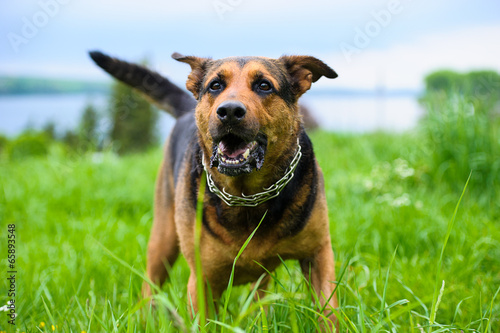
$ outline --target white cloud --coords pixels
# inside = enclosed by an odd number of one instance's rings
[[[19,54],[12,52],[6,38],[2,40],[5,50],[0,56],[0,73],[79,77],[100,79],[107,77],[94,66],[85,54],[87,49],[97,48],[131,61],[147,51],[159,60],[153,62],[163,73],[182,82],[187,75],[188,66],[176,63],[168,57],[173,50],[195,54],[216,56],[230,52],[234,55],[249,54],[271,55],[261,51],[263,45],[270,45],[269,52],[276,52],[274,46],[283,47],[282,53],[312,53],[322,59],[340,74],[337,80],[320,80],[316,86],[372,89],[382,86],[392,89],[419,89],[425,75],[436,69],[445,67],[463,71],[481,68],[492,68],[500,72],[500,45],[497,41],[500,34],[500,25],[478,26],[477,21],[464,23],[461,28],[455,29],[446,22],[457,18],[449,13],[452,8],[466,9],[464,0],[458,1],[445,0],[441,2],[399,0],[403,9],[391,21],[372,37],[372,41],[349,61],[341,52],[341,41],[355,46],[355,29],[366,29],[366,25],[374,19],[372,12],[390,8],[389,4],[396,0],[333,1],[329,0],[292,1],[236,0],[190,0],[182,1],[146,0],[142,2],[119,0],[27,0],[5,4],[6,11],[0,11],[0,18],[9,18],[8,24],[0,27],[0,31],[22,33],[23,16],[30,18],[41,9],[39,2],[58,1],[66,3],[46,27],[40,28],[36,38],[30,39]],[[278,35],[268,33],[265,22],[269,17],[277,21],[292,17],[298,30],[289,29],[291,22],[271,28],[283,28]],[[218,1],[234,7],[224,24],[219,19],[214,6]],[[433,22],[424,21],[432,12],[444,15]],[[301,32],[302,42],[295,42],[297,32]],[[325,18],[332,16],[332,23],[324,24]],[[439,32],[427,34],[431,26]],[[496,11],[483,7],[484,13]],[[181,30],[187,26],[191,29],[187,31]],[[179,22],[185,25],[179,28]]]
[[[500,45],[497,41],[500,34],[500,26],[492,26],[474,27],[422,36],[416,40],[382,49],[373,49],[367,48],[352,56],[350,61],[340,52],[333,54],[325,55],[323,59],[339,73],[339,78],[335,85],[324,80],[319,82],[322,86],[359,88],[372,89],[381,86],[391,89],[418,89],[422,87],[424,76],[437,69],[446,68],[461,71],[467,71],[477,69],[491,69],[500,71]]]
[[[80,15],[94,18],[102,14],[108,16],[112,15],[114,20],[120,15],[125,15],[129,14],[134,17],[145,15],[153,19],[157,17],[163,18],[170,17],[178,18],[182,16],[196,14],[204,14],[204,16],[216,14],[217,8],[243,12],[247,14],[253,14],[257,13],[262,14],[271,12],[280,13],[294,13],[295,15],[306,12],[317,11],[317,9],[322,9],[328,11],[339,8],[343,11],[359,11],[359,8],[374,8],[386,5],[389,0],[359,0],[354,2],[348,1],[314,0],[307,1],[291,0],[278,0],[274,1],[262,0],[190,0],[178,1],[152,0],[141,1],[105,0],[88,0],[83,2],[72,0],[72,4],[78,11]],[[275,18],[280,19],[284,15],[280,15]]]

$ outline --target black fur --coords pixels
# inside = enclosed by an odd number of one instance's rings
[[[318,182],[315,156],[314,156],[312,143],[303,129],[300,136],[300,141],[302,156],[301,160],[294,173],[294,179],[287,185],[282,193],[271,206],[271,210],[269,212],[270,216],[274,215],[277,221],[283,219],[286,208],[289,204],[297,201],[296,196],[300,194],[300,189],[305,186],[311,186],[305,202],[299,209],[288,211],[284,226],[281,231],[281,237],[293,236],[303,229],[313,209],[316,199],[318,187]]]
[[[94,62],[103,69],[114,77],[137,90],[152,100],[162,109],[168,112],[177,118],[194,109],[196,105],[196,100],[189,94],[177,86],[161,75],[143,66],[126,62],[109,56],[97,51],[93,51],[89,53]]]
[[[184,158],[187,152],[193,152],[193,146],[198,144],[197,141],[197,129],[195,121],[194,112],[190,112],[185,114],[177,120],[173,129],[170,135],[169,145],[170,155],[167,161],[168,162],[173,164],[174,180],[174,184],[177,184],[180,170],[183,166]]]
[[[215,206],[216,210],[215,222],[221,225],[231,233],[238,234],[245,233],[253,230],[267,211],[266,217],[258,230],[258,234],[263,233],[267,233],[277,225],[281,225],[278,231],[279,238],[289,237],[299,233],[304,227],[314,206],[317,192],[317,173],[315,163],[315,159],[311,142],[304,130],[301,130],[300,143],[303,154],[292,179],[282,191],[280,195],[256,207],[230,207],[223,203],[221,199],[211,192],[207,192],[211,206]],[[307,196],[306,202],[298,209],[291,209],[291,203],[297,201],[297,195],[301,195],[300,189],[305,186],[311,186]],[[204,224],[212,235],[217,238],[219,237],[209,228],[208,217],[204,215]]]
[[[189,168],[189,199],[195,208],[200,178],[203,174],[202,155],[193,111],[196,105],[196,100],[187,93],[159,74],[139,65],[133,64],[110,57],[98,51],[90,52],[91,58],[102,68],[116,78],[136,89],[151,99],[178,119],[170,135],[168,163],[172,163],[174,178],[174,184],[177,185],[183,168]],[[249,232],[253,230],[267,211],[266,219],[261,226],[258,233],[265,233],[279,225],[278,237],[289,237],[295,235],[303,229],[315,204],[318,182],[312,143],[302,127],[299,136],[303,155],[295,171],[295,175],[279,196],[256,207],[229,207],[207,188],[205,194],[208,198],[209,205],[215,207],[215,216],[208,216],[205,211],[203,217],[203,223],[208,232],[215,237],[219,237],[210,227],[210,222],[218,223],[231,233]],[[242,67],[251,60],[259,61],[279,83],[279,88],[275,87],[274,92],[284,100],[291,107],[296,101],[290,76],[278,60],[270,60],[252,57],[239,57],[233,59]],[[309,187],[305,203],[300,207],[292,209],[292,204],[300,199],[295,196],[303,195],[301,189]],[[211,68],[216,68],[220,60],[211,62]]]

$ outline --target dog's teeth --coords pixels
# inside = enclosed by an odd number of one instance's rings
[[[243,158],[246,160],[248,157],[250,153],[250,149],[247,149],[243,154]]]
[[[243,163],[246,160],[242,157],[238,157],[240,158],[235,159],[228,157],[225,155],[221,155],[220,157],[220,161],[226,164],[231,165],[235,165]],[[248,158],[248,153],[247,156]],[[245,156],[244,154],[243,156]]]

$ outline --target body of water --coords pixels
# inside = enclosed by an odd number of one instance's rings
[[[329,130],[340,132],[350,132],[359,133],[379,131],[399,132],[409,130],[416,126],[418,121],[422,115],[423,111],[417,100],[417,96],[413,96],[409,95],[384,97],[380,96],[349,96],[345,97],[339,96],[316,96],[305,96],[301,101],[304,105],[308,107],[322,128]]]
[[[90,95],[86,94],[49,94],[47,95],[22,95],[0,96],[0,133],[10,137],[18,134],[27,129],[40,129],[50,122],[54,123],[58,134],[62,134],[66,131],[75,129],[80,122],[84,109],[88,104],[92,104],[99,112],[104,120],[100,123],[103,130],[106,128],[108,122],[105,119],[107,112],[108,96],[101,94]],[[167,135],[174,122],[173,118],[161,111],[159,119],[159,128],[162,138],[166,138]]]
[[[361,133],[382,130],[399,132],[413,128],[422,114],[422,110],[414,96],[383,97],[369,96],[348,96],[306,95],[301,99],[301,103],[308,107],[322,128],[333,131]],[[65,94],[63,95],[28,95],[0,96],[0,133],[9,136],[14,136],[29,128],[39,129],[51,122],[55,123],[57,132],[62,134],[67,130],[76,128],[86,105],[90,102],[105,115],[108,96],[99,94],[95,95],[79,94]],[[159,130],[161,138],[166,138],[174,122],[168,114],[161,111],[159,121]]]

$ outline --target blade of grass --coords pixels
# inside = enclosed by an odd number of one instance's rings
[[[360,288],[358,286],[356,276],[354,276],[354,284],[356,291],[355,297],[356,296],[357,296],[356,301],[357,301],[359,306],[358,321],[359,325],[361,328],[361,332],[364,333],[366,332],[365,319],[365,303],[362,297],[360,292]]]
[[[412,311],[408,311],[409,320],[410,324],[410,332],[414,332],[415,331],[415,327],[413,319],[411,312]]]
[[[438,261],[435,283],[434,290],[433,301],[431,309],[429,326],[428,331],[429,333],[432,332],[432,326],[434,325],[437,312],[438,300],[439,295],[440,291],[439,284],[444,254],[445,249],[453,228],[458,210],[467,188],[472,175],[472,171],[471,171],[458,201],[454,210],[454,212],[448,224],[447,231],[441,251],[440,257]]]
[[[428,309],[424,302],[417,296],[415,294],[409,287],[407,287],[399,278],[398,281],[404,289],[410,293],[425,311],[425,316],[428,317],[429,315]]]
[[[128,292],[129,294],[128,305],[128,309],[131,309],[133,307],[132,292],[132,275],[130,275]],[[127,333],[130,333],[132,328],[132,314],[129,310],[127,314]]]
[[[329,297],[326,301],[320,312],[323,313],[328,305],[331,299],[336,292],[346,272],[350,262],[351,258],[349,258],[344,266],[338,279],[338,281],[336,281],[336,285],[333,291]]]
[[[260,279],[259,279],[251,292],[248,296],[243,306],[240,308],[239,313],[235,320],[232,323],[234,327],[239,326],[242,321],[248,316],[252,314],[259,309],[262,305],[268,305],[266,304],[274,299],[271,297],[266,297],[262,300],[258,299],[258,301],[254,301],[255,297],[258,297],[258,293],[257,290],[259,287],[261,282],[265,275],[262,275]],[[258,318],[254,318],[253,321],[256,322]]]
[[[89,312],[88,315],[89,320],[88,325],[87,331],[90,331],[91,330],[92,322],[94,318],[95,308],[95,304],[92,308],[92,311],[87,311]]]
[[[42,295],[42,300],[43,304],[48,316],[49,316],[49,318],[52,324],[54,325],[56,324],[53,316]]]
[[[98,241],[94,238],[90,236],[95,242],[98,245],[111,257],[125,267],[145,281],[157,292],[161,292],[161,288],[156,284],[151,281],[146,275],[135,268],[122,259],[120,258]]]
[[[224,328],[228,329],[233,332],[238,333],[245,333],[245,331],[238,327],[235,327],[220,321],[213,320],[209,320],[210,322],[220,326]]]
[[[297,322],[297,315],[295,305],[292,301],[292,303],[290,303],[291,311],[291,315],[290,313],[291,319],[291,329],[293,333],[298,333],[299,331],[298,325]]]
[[[279,333],[278,329],[279,325],[278,327],[277,317],[278,316],[274,315],[272,317],[271,315],[272,322],[272,326],[271,326],[274,330],[274,332]]]
[[[262,328],[257,326],[257,323],[261,316],[260,313],[257,313],[257,315],[255,315],[253,319],[248,326],[248,327],[252,327],[253,328],[257,327],[257,331],[260,332],[262,332]]]
[[[259,263],[260,262],[254,261],[254,263],[260,266],[273,280],[275,282],[282,288],[284,292],[287,292],[286,288],[277,277],[276,275],[271,272],[261,264]]]
[[[113,310],[113,307],[111,303],[111,299],[110,301],[109,298],[107,302],[109,306],[109,310],[111,315],[112,325],[113,332],[117,332],[118,331],[119,323],[119,318],[117,319]]]
[[[314,319],[312,321],[316,331],[321,332],[325,329],[329,330],[328,329],[333,326],[333,322],[322,313],[318,312],[315,308],[302,305],[298,304],[296,304],[296,308],[301,309],[301,313],[305,314],[309,313],[312,314]],[[323,325],[321,323],[327,324],[323,328],[319,325]]]
[[[196,276],[197,298],[200,329],[201,332],[205,332],[206,316],[206,299],[204,281],[202,268],[200,247],[201,233],[203,214],[204,192],[205,194],[206,180],[205,173],[203,172],[200,179],[200,183],[198,195],[197,200],[196,219],[194,237],[195,258]]]
[[[353,332],[358,333],[359,331],[356,326],[350,319],[348,315],[341,309],[340,309],[338,318],[341,324],[345,327],[347,327],[346,330],[348,332]],[[350,326],[350,330],[349,328]]]
[[[292,278],[292,274],[289,268],[288,267],[288,266],[283,258],[278,254],[278,257],[281,262],[283,267],[286,271],[289,277]]]
[[[483,316],[480,320],[480,324],[478,328],[478,331],[481,331],[483,324],[485,317],[484,319],[483,310],[483,305],[482,296],[482,292],[480,292],[479,295],[479,313]]]
[[[458,315],[459,311],[460,311],[460,307],[463,302],[474,297],[470,296],[469,297],[462,299],[457,305],[455,309],[455,311],[452,322],[454,324]]]
[[[102,244],[95,239],[93,239],[108,255],[146,282],[155,290],[157,294],[161,294],[161,288],[156,284],[151,281],[146,275],[142,273],[132,266],[125,261],[120,258]],[[165,306],[172,318],[176,319],[179,318],[176,307],[172,303],[170,300],[165,297],[161,297],[161,301]],[[142,299],[136,306],[132,311],[132,313],[136,312],[140,308],[146,304],[149,304],[148,299]],[[177,320],[173,320],[177,327],[182,327],[183,323]],[[177,324],[181,325],[182,326],[177,326]],[[151,306],[149,310],[151,312]],[[95,305],[93,310],[94,312]]]
[[[267,318],[267,314],[261,302],[259,295],[257,294],[258,299],[259,303],[260,311],[261,315],[262,331],[264,332],[268,332],[269,330],[269,326]]]
[[[248,245],[251,240],[260,226],[264,219],[267,214],[267,210],[254,230],[249,236],[238,252],[233,262],[232,268],[229,281],[228,286],[226,290],[226,298],[222,314],[222,323],[225,323],[227,312],[227,308],[229,301],[230,296],[232,289],[234,277],[234,274],[236,263],[239,258]]]
[[[387,290],[390,273],[391,268],[395,259],[398,248],[396,245],[396,249],[395,249],[388,268],[384,285],[383,295],[382,296],[380,312],[379,318],[379,322],[380,324],[383,320],[386,307],[386,300]],[[377,329],[374,331],[376,332],[379,330]]]
[[[106,332],[106,325],[105,321],[104,321],[107,315],[107,308],[105,305],[103,308],[103,315],[102,313],[103,319],[99,318],[98,315],[95,310],[96,306],[94,306],[92,310],[92,315],[96,322],[101,326],[101,330]],[[104,303],[108,301],[105,298]]]
[[[240,310],[240,314],[238,317],[237,322],[241,322],[241,321],[245,316],[249,309],[252,302],[252,301],[257,293],[258,288],[259,288],[262,281],[265,277],[267,275],[263,274],[262,274],[255,284],[253,288],[247,298],[247,299],[243,305]]]
[[[489,318],[487,321],[487,325],[484,331],[485,333],[489,332],[489,328],[492,320],[493,310],[493,305],[494,301],[499,293],[500,291],[500,287],[499,287],[493,297],[491,301],[491,302],[489,310]]]

